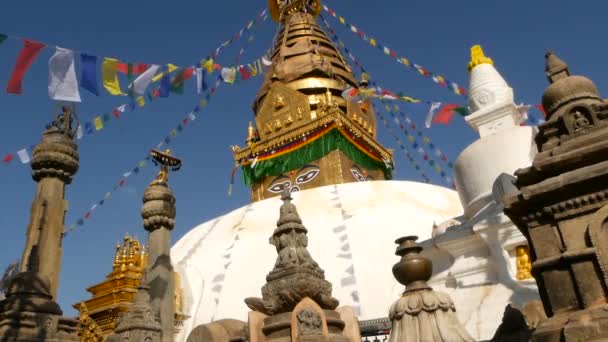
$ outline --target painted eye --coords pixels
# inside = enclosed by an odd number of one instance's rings
[[[312,169],[304,173],[297,176],[296,179],[296,183],[299,184],[303,184],[309,182],[313,179],[319,174],[320,170],[320,169],[316,168],[318,169]]]
[[[283,182],[276,183],[272,185],[268,188],[268,191],[274,193],[280,193],[282,192],[284,188],[288,188],[291,186],[291,182],[288,180],[287,180]]]
[[[300,186],[295,185],[294,186],[290,188],[290,192],[297,192],[301,190],[299,187]]]
[[[351,172],[355,179],[360,182],[366,181],[365,177],[359,172],[360,171],[354,168],[351,168]]]

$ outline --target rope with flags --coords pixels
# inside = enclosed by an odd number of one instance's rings
[[[420,65],[415,63],[409,58],[401,56],[394,50],[379,42],[374,38],[370,37],[359,28],[349,22],[347,22],[345,18],[339,15],[333,10],[324,5],[323,4],[323,9],[331,16],[336,19],[343,25],[348,28],[361,39],[369,44],[370,46],[375,47],[381,51],[386,55],[392,57],[396,62],[405,66],[409,69],[417,71],[421,76],[432,80],[437,84],[444,88],[450,87],[449,88],[455,95],[465,96],[467,95],[466,88],[461,86],[457,83],[448,80],[444,77],[427,69]]]

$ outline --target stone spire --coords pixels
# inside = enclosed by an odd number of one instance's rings
[[[401,261],[395,264],[392,270],[397,281],[406,286],[405,292],[390,308],[389,315],[392,325],[389,342],[420,342],[424,341],[445,342],[473,342],[474,340],[462,326],[456,317],[454,304],[449,295],[435,291],[426,284],[432,274],[432,262],[419,254],[423,248],[416,243],[417,236],[408,236],[395,240],[398,245],[396,255],[401,256]]]
[[[504,197],[504,212],[517,226],[528,240],[532,262],[532,274],[536,280],[541,298],[548,318],[540,323],[533,334],[531,341],[594,341],[605,340],[608,336],[608,257],[608,240],[606,232],[606,222],[608,218],[608,190],[605,180],[608,175],[608,148],[606,119],[608,115],[608,104],[603,102],[593,82],[585,77],[571,75],[565,62],[550,52],[546,56],[546,73],[550,84],[543,95],[543,103],[549,119],[539,127],[539,131],[535,139],[539,150],[531,166],[517,170],[515,185],[517,189]]]
[[[28,270],[29,255],[33,246],[37,246],[40,257],[39,271],[49,280],[51,295],[55,298],[57,294],[62,254],[61,242],[64,231],[64,218],[68,207],[68,203],[64,196],[66,184],[70,184],[79,167],[79,156],[74,137],[76,127],[71,107],[63,107],[61,112],[57,117],[46,129],[39,144],[35,147],[31,161],[32,177],[38,184],[36,194],[31,207],[30,221],[27,232],[25,249],[21,261],[21,271]]]
[[[147,285],[151,289],[149,290],[152,311],[159,316],[162,329],[162,341],[167,342],[173,341],[175,322],[175,312],[174,304],[175,288],[173,270],[170,257],[171,238],[170,234],[175,225],[176,210],[175,205],[175,198],[168,184],[168,177],[169,167],[176,171],[181,165],[181,161],[171,155],[169,150],[162,152],[153,149],[151,154],[155,163],[160,164],[161,170],[155,180],[145,189],[143,197],[143,205],[141,213],[144,227],[149,233],[148,244],[148,263]]]
[[[324,277],[324,272],[313,259],[306,248],[308,244],[307,230],[303,225],[289,192],[286,188],[281,197],[283,204],[280,209],[280,216],[275,230],[269,242],[277,248],[278,256],[274,268],[266,277],[267,282],[262,289],[262,299],[256,298],[248,298],[244,301],[252,310],[261,312],[267,315],[273,315],[292,311],[297,304],[306,297],[310,298],[322,308],[328,310],[334,310],[340,302],[331,296],[332,285]]]
[[[486,57],[480,45],[476,45],[471,48],[471,60],[468,66],[470,74],[470,81],[468,103],[470,108],[471,114],[465,117],[466,122],[483,137],[511,127],[518,126],[524,119],[518,110],[514,102],[514,97],[513,90],[495,68],[492,59]]]
[[[150,304],[150,289],[147,284],[146,271],[142,275],[141,282],[134,300],[133,304],[129,307],[128,311],[124,313],[117,319],[114,334],[108,338],[108,342],[136,341],[157,342],[162,341],[161,336],[162,331],[157,312],[153,310]]]
[[[64,231],[64,217],[67,210],[67,202],[64,198],[66,184],[70,184],[79,167],[77,147],[74,141],[75,128],[72,108],[64,107],[53,123],[47,126],[40,143],[35,147],[31,161],[32,177],[37,183],[37,192],[31,207],[31,216],[26,237],[26,243],[19,272],[10,279],[5,300],[0,302],[0,341],[73,341],[78,340],[76,329],[78,322],[74,320],[63,318],[61,309],[55,300],[57,293],[62,253],[61,242]]]

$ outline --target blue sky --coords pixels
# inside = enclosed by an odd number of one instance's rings
[[[544,53],[549,47],[570,63],[572,72],[590,76],[601,90],[606,88],[604,5],[594,4],[593,10],[570,1],[420,1],[384,0],[378,2],[333,0],[325,3],[374,38],[428,69],[466,86],[470,46],[480,43],[515,91],[517,102],[537,104],[547,83],[544,73]],[[219,44],[228,39],[266,6],[266,1],[131,1],[110,0],[101,2],[66,0],[54,2],[23,0],[6,3],[0,13],[0,33],[24,37],[104,57],[115,57],[124,61],[189,65],[210,54]],[[229,145],[243,145],[248,121],[252,120],[251,104],[262,81],[260,77],[235,85],[222,85],[208,107],[171,143],[175,154],[183,159],[183,169],[169,178],[177,198],[177,224],[172,236],[175,241],[196,225],[249,203],[249,192],[238,175],[232,196],[226,195],[233,163]],[[160,99],[137,111],[124,114],[120,120],[111,120],[103,130],[80,141],[80,169],[67,193],[69,204],[66,225],[72,224],[106,193],[179,123],[198,102],[193,82],[188,82],[184,95]],[[142,191],[157,172],[149,165],[137,175],[129,178],[125,187],[92,214],[85,224],[65,239],[59,301],[66,314],[74,314],[71,304],[90,297],[85,288],[102,280],[111,270],[114,245],[127,232],[145,238],[140,215]],[[47,62],[53,49],[44,50],[25,77],[23,96],[8,95],[4,90],[21,46],[20,41],[10,40],[0,46],[0,123],[4,130],[0,137],[0,154],[13,152],[38,142],[44,126],[53,119],[54,104],[47,96]],[[35,184],[31,179],[29,166],[15,161],[9,165],[0,164],[0,186],[3,190],[0,208],[0,226],[4,235],[0,242],[0,268],[21,256]],[[424,99],[464,104],[465,100],[440,87],[367,45],[334,19],[327,18],[348,47],[380,84],[389,89]],[[460,118],[456,116],[450,125],[436,125],[423,132],[452,159],[477,136]],[[104,93],[99,98],[82,91],[83,101],[78,107],[79,118],[85,122],[123,103],[125,99]],[[270,44],[277,25],[269,19],[256,30],[254,41],[240,61],[251,61],[260,57]],[[395,157],[397,179],[417,181],[422,179],[399,152]],[[239,41],[223,52],[219,59],[220,64],[232,64],[244,41]],[[407,106],[407,113],[422,127],[428,106]],[[397,148],[395,141],[380,124],[380,142],[390,148]],[[424,168],[436,184],[442,184],[432,170]]]

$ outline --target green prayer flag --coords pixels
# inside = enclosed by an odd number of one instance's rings
[[[110,121],[110,115],[108,114],[104,114],[103,117],[103,122],[107,122]]]
[[[468,115],[468,111],[466,107],[457,107],[459,108],[455,108],[454,111],[463,116],[463,117]]]
[[[8,36],[0,33],[0,44],[4,42],[7,38],[8,40]]]

